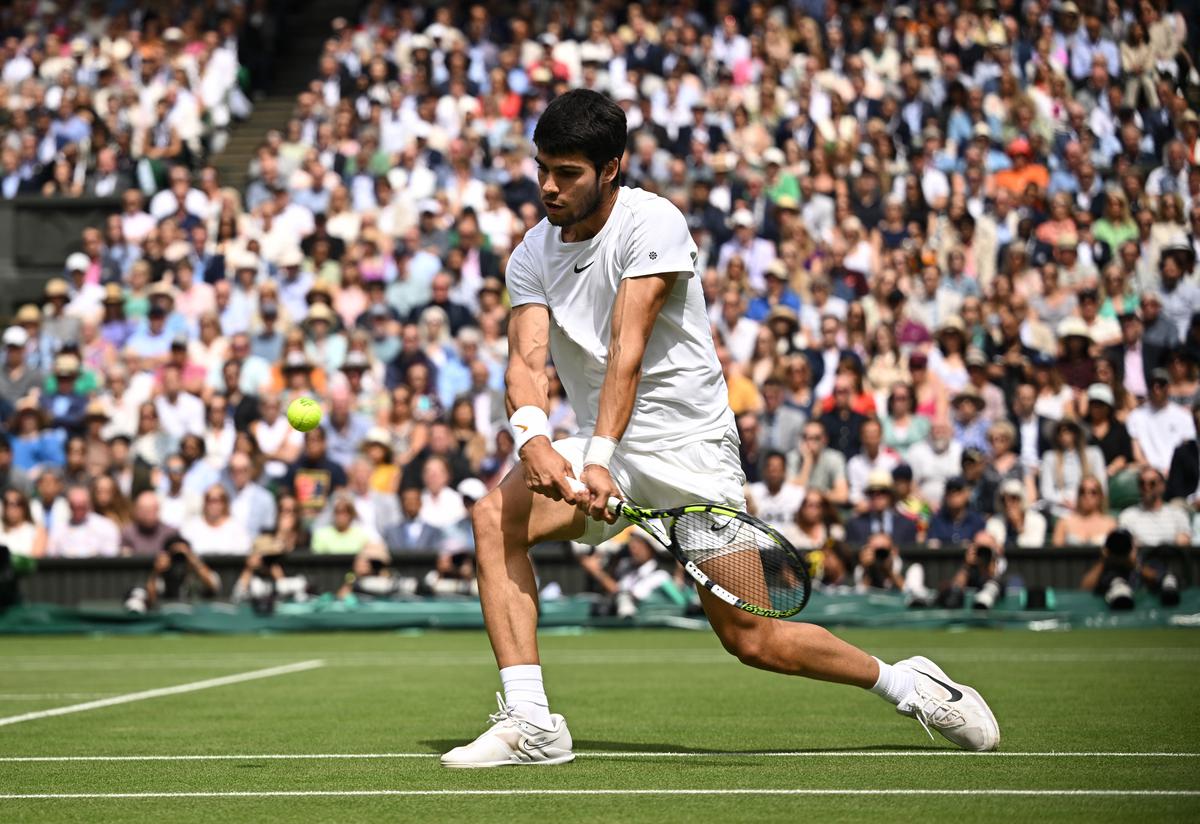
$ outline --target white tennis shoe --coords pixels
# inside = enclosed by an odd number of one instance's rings
[[[953,681],[933,662],[922,656],[916,656],[897,662],[893,666],[911,671],[916,679],[914,689],[897,706],[897,712],[917,719],[928,733],[931,727],[957,746],[970,751],[989,751],[997,749],[1000,739],[1000,732],[997,720],[986,703],[975,689]]]
[[[441,765],[452,768],[484,768],[508,766],[561,764],[573,761],[572,739],[562,715],[551,714],[551,728],[542,728],[516,715],[505,703],[501,695],[497,692],[499,711],[490,716],[492,726],[470,743],[453,749],[442,756]]]

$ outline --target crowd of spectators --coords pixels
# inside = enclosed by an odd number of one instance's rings
[[[2,194],[120,193],[122,210],[86,232],[40,303],[22,306],[3,336],[0,405],[10,427],[0,446],[6,500],[0,534],[17,553],[59,555],[139,553],[164,524],[198,555],[300,548],[358,555],[360,566],[415,547],[440,549],[445,576],[470,575],[467,507],[516,464],[503,398],[507,255],[543,214],[529,139],[539,113],[553,95],[580,85],[612,95],[629,117],[623,182],[667,196],[685,213],[699,251],[697,267],[738,426],[751,507],[807,551],[821,581],[903,587],[896,550],[913,541],[935,546],[1101,545],[1119,522],[1142,545],[1196,542],[1200,473],[1195,414],[1200,408],[1200,75],[1194,62],[1196,26],[1168,0],[895,2],[525,3],[502,15],[486,4],[370,2],[334,22],[289,121],[263,138],[243,191],[227,188],[203,160],[247,99],[237,79],[257,3],[193,3],[146,12],[119,4],[19,3],[0,14],[4,26]],[[318,397],[327,412],[322,426],[303,436],[286,424],[285,405],[300,394]],[[575,419],[550,364],[550,420],[556,434],[573,432]]]

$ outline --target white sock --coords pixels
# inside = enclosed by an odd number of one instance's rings
[[[517,665],[503,668],[499,671],[503,686],[506,704],[521,715],[525,719],[540,727],[550,728],[552,723],[550,717],[548,702],[543,683],[542,669],[540,665]]]
[[[894,704],[898,704],[913,690],[915,683],[915,677],[910,669],[904,668],[898,669],[876,658],[879,668],[879,675],[876,684],[871,688],[872,692],[884,698]]]

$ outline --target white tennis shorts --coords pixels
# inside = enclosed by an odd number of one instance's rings
[[[658,452],[635,451],[618,444],[609,468],[612,479],[630,504],[660,509],[702,502],[717,503],[745,510],[744,489],[745,479],[741,466],[738,437],[732,428],[722,439],[695,443]],[[584,534],[576,540],[581,543],[595,546],[630,526],[627,520],[620,518],[613,524],[588,518]],[[577,478],[583,472],[582,463],[588,437],[573,436],[553,442],[554,449],[570,462]]]

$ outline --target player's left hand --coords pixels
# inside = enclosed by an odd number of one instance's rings
[[[610,497],[621,497],[620,491],[616,486],[608,470],[601,466],[592,464],[584,468],[580,478],[581,482],[588,487],[589,495],[586,499],[579,495],[578,505],[590,517],[594,519],[614,523],[617,517],[616,513],[610,511],[606,505]]]

